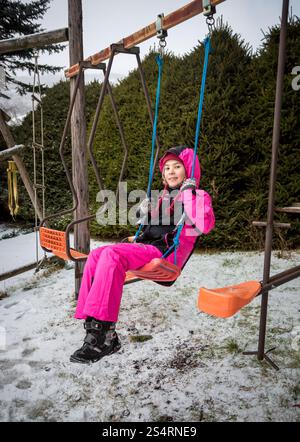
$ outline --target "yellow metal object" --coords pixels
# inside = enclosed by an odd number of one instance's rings
[[[18,197],[17,175],[17,169],[16,165],[14,161],[8,161],[8,167],[7,171],[8,175],[8,205],[10,212],[11,216],[14,218],[17,214],[19,210]]]

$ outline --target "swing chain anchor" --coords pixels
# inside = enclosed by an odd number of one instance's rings
[[[156,29],[157,39],[158,37],[160,41],[159,42],[161,54],[162,55],[165,48],[167,44],[166,39],[166,38],[168,35],[168,34],[167,30],[163,28],[163,25],[164,13],[160,13],[162,14],[158,14],[156,22]]]
[[[203,2],[203,14],[206,18],[206,22],[209,30],[209,34],[211,34],[214,26],[215,24],[215,20],[213,16],[216,12],[216,8],[215,6],[211,4],[211,0],[202,0]]]

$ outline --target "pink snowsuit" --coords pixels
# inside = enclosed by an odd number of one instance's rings
[[[89,316],[101,321],[117,322],[119,313],[126,271],[140,268],[153,259],[162,257],[162,253],[155,245],[140,243],[121,243],[100,247],[91,251],[86,262],[78,299],[75,315],[76,319],[85,319]],[[196,158],[194,174],[198,190],[193,194],[191,189],[187,189],[176,197],[183,204],[187,219],[180,236],[180,244],[177,250],[177,266],[182,267],[192,252],[197,238],[202,233],[207,234],[215,225],[215,220],[210,197],[207,192],[199,189],[200,177],[200,166],[198,158]],[[178,156],[183,163],[186,171],[186,178],[191,177],[193,157],[193,150],[189,148],[183,148]],[[173,263],[175,258],[173,252],[166,259]],[[160,161],[160,169],[162,173],[164,156]]]

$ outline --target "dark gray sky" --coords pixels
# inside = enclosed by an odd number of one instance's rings
[[[84,57],[91,55],[129,35],[143,27],[155,21],[158,14],[162,12],[166,15],[171,12],[189,3],[190,0],[82,0],[83,12],[84,44]],[[260,46],[263,35],[261,29],[265,31],[271,26],[278,23],[281,14],[282,0],[228,0],[218,5],[216,17],[223,15],[223,19],[229,23],[233,29],[237,33],[256,50]],[[191,50],[197,43],[205,37],[207,29],[204,17],[200,15],[171,29],[167,41],[167,48],[177,54],[183,54]],[[51,5],[42,22],[43,27],[48,30],[66,27],[68,23],[68,0],[52,0]],[[133,58],[120,55],[115,58],[112,72],[113,78],[120,78],[124,76],[135,67]],[[69,67],[68,54],[67,48],[63,53],[49,57],[42,56],[39,61]],[[148,51],[150,46],[153,46],[157,39],[153,38],[140,45],[142,58]],[[290,0],[290,6],[294,14],[300,16],[300,0]]]

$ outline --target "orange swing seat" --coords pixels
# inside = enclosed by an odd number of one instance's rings
[[[174,281],[180,276],[181,270],[179,267],[161,258],[154,258],[148,263],[139,269],[135,270],[131,270],[126,273],[125,283],[128,283],[136,281],[140,279],[165,282]]]
[[[243,307],[252,301],[260,292],[262,287],[260,282],[252,280],[242,283],[221,288],[208,289],[203,287],[199,289],[198,304],[199,310],[214,316],[225,318],[233,315]]]
[[[176,280],[181,273],[181,269],[177,266],[161,258],[156,258],[139,269],[128,271],[126,275],[125,283],[135,282],[142,279],[167,282]],[[70,258],[67,252],[66,241],[66,232],[44,227],[40,227],[40,243],[42,248],[52,253],[65,261],[69,260]],[[71,248],[69,249],[74,261],[86,259],[88,255]]]
[[[62,259],[66,261],[70,259],[67,253],[66,240],[66,232],[48,228],[44,227],[40,227],[39,231],[40,233],[40,244],[42,248],[52,253]],[[87,255],[78,251],[74,249],[70,248],[70,252],[74,260],[83,259],[87,258]]]

